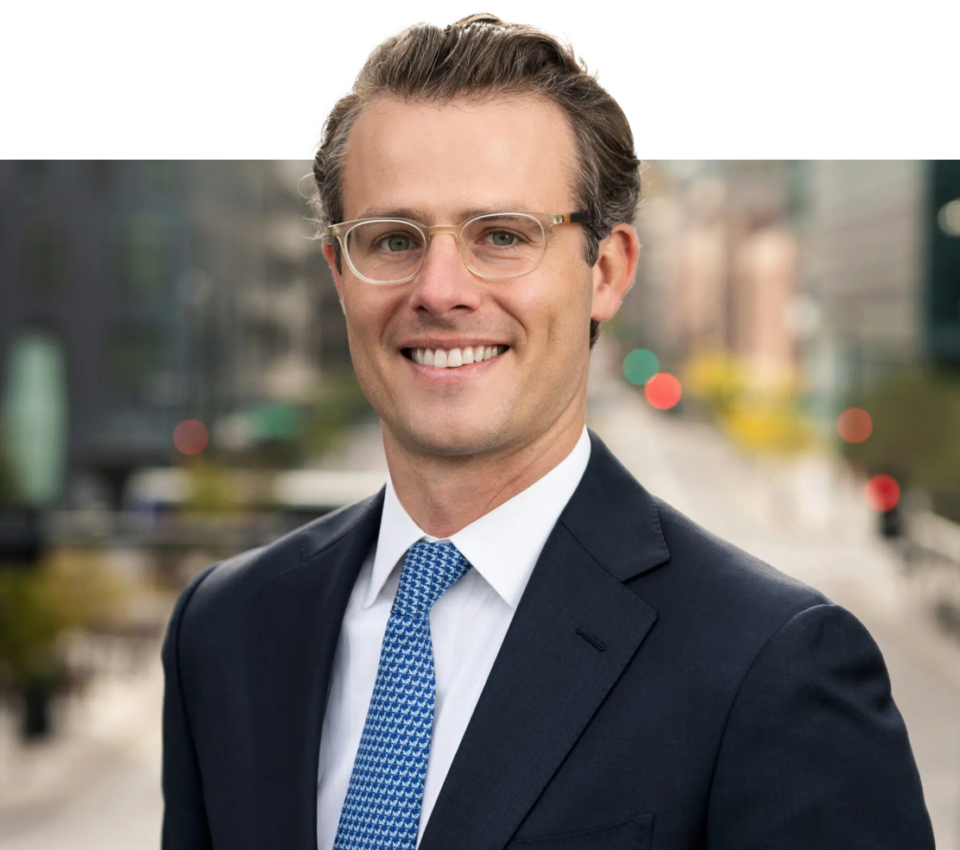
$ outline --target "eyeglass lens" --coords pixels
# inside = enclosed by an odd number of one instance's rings
[[[481,275],[493,277],[508,277],[521,275],[535,268],[543,254],[545,239],[543,227],[537,218],[516,214],[496,214],[476,218],[467,223],[460,234],[461,251],[469,267]],[[386,283],[403,280],[415,274],[423,260],[425,249],[425,235],[418,227],[399,221],[380,220],[360,223],[348,231],[345,247],[353,267],[360,275],[373,281]]]

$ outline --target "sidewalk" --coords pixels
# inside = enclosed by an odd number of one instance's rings
[[[146,667],[137,671],[99,673],[84,693],[57,700],[53,714],[54,732],[48,739],[29,745],[23,743],[17,733],[18,718],[10,711],[0,711],[0,844],[6,834],[14,832],[62,807],[113,771],[132,746],[144,736],[160,727],[163,684],[159,642]],[[158,795],[160,778],[157,774]]]

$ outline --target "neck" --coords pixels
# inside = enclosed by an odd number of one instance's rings
[[[392,482],[400,503],[420,528],[433,537],[446,538],[493,510],[527,488],[548,473],[571,453],[582,433],[587,412],[584,404],[569,410],[544,433],[526,444],[465,456],[450,456],[412,452],[397,441],[386,426],[382,427],[385,451]]]

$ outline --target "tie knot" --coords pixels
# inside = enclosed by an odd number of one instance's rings
[[[447,543],[435,543],[420,541],[411,546],[407,552],[393,609],[393,613],[417,619],[426,616],[438,598],[470,568],[470,564],[454,545]]]

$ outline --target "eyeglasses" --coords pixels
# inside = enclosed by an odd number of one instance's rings
[[[556,225],[567,223],[583,224],[590,220],[590,214],[582,211],[565,214],[522,212],[506,212],[477,215],[461,225],[441,224],[430,226],[406,219],[361,219],[332,224],[324,230],[323,237],[336,239],[353,273],[363,280],[373,284],[399,284],[413,279],[422,267],[432,239],[439,233],[448,233],[454,237],[462,260],[470,271],[483,278],[513,278],[528,274],[538,267],[546,252],[546,233]]]

